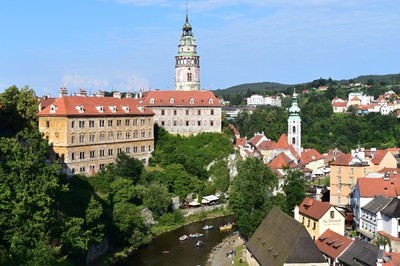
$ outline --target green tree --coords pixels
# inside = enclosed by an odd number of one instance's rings
[[[246,236],[250,236],[272,208],[272,200],[271,202],[272,193],[276,187],[278,182],[276,175],[261,161],[256,158],[249,158],[244,161],[240,161],[237,166],[238,174],[234,180],[232,186],[232,191],[229,200],[229,205],[237,216],[237,221],[242,233]]]
[[[124,178],[131,179],[135,185],[136,184],[139,183],[139,178],[144,170],[144,166],[142,162],[136,158],[128,156],[123,152],[122,152],[118,154],[118,155],[114,165],[110,166],[107,170],[111,172],[111,174]]]
[[[55,205],[55,195],[64,189],[60,182],[60,166],[56,163],[50,165],[45,162],[48,154],[48,148],[47,143],[38,132],[34,133],[30,133],[26,130],[19,133],[13,138],[0,138],[0,191],[3,191],[0,195],[0,246],[5,247],[12,261],[20,258],[24,258],[28,250],[35,250],[36,253],[42,250],[47,252],[51,246],[45,246],[49,245],[52,238],[56,237],[53,228],[57,228],[58,223]],[[17,264],[23,264],[20,260]],[[54,250],[54,254],[58,253]]]
[[[286,169],[285,182],[284,180],[283,190],[286,196],[286,205],[284,209],[283,209],[288,215],[292,215],[292,211],[294,210],[294,207],[299,205],[306,196],[306,182],[304,178],[304,173],[299,170],[292,170]]]
[[[142,200],[144,205],[158,215],[159,215],[167,211],[171,203],[171,197],[167,187],[165,185],[153,182],[147,186],[139,185],[141,186],[136,186],[136,190],[139,191],[139,196]]]

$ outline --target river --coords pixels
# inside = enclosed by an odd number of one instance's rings
[[[190,266],[205,265],[212,248],[219,244],[223,239],[232,234],[232,231],[220,232],[218,226],[234,221],[234,216],[225,216],[186,225],[173,231],[162,234],[154,239],[151,244],[147,245],[136,250],[127,258],[118,262],[116,265],[121,266],[135,266],[144,265],[148,266],[152,265],[163,266],[181,266]],[[185,234],[197,233],[196,232],[205,234],[200,238],[191,238],[185,241],[180,241],[179,237]],[[202,228],[205,224],[214,226],[214,228],[210,230],[203,230]],[[197,240],[202,240],[204,244],[202,247],[195,247]]]

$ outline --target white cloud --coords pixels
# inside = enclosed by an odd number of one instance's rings
[[[77,88],[94,89],[104,89],[108,87],[110,83],[106,80],[102,79],[91,78],[87,77],[83,77],[78,74],[65,74],[62,79],[63,84],[68,88],[69,87]]]

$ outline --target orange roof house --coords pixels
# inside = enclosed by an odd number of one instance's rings
[[[307,196],[301,203],[298,207],[296,206],[294,211],[295,215],[295,219],[304,224],[307,230],[313,238],[314,240],[318,238],[324,232],[329,229],[337,233],[337,234],[344,235],[345,229],[345,218],[334,206],[327,202],[323,202],[313,199]]]

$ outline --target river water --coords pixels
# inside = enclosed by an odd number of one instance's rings
[[[212,248],[219,244],[225,238],[232,234],[232,231],[220,232],[219,226],[234,221],[234,216],[226,216],[224,217],[220,217],[187,225],[173,231],[165,233],[154,239],[152,243],[136,250],[128,257],[114,265],[123,266],[137,266],[144,265],[148,266],[152,265],[156,266],[190,266],[205,265]],[[200,238],[191,238],[185,241],[180,241],[179,237],[185,234],[197,233],[196,232],[205,234]],[[205,224],[214,226],[214,228],[210,230],[203,230],[202,228]],[[196,247],[195,245],[198,240],[202,240],[204,244],[202,247]]]

